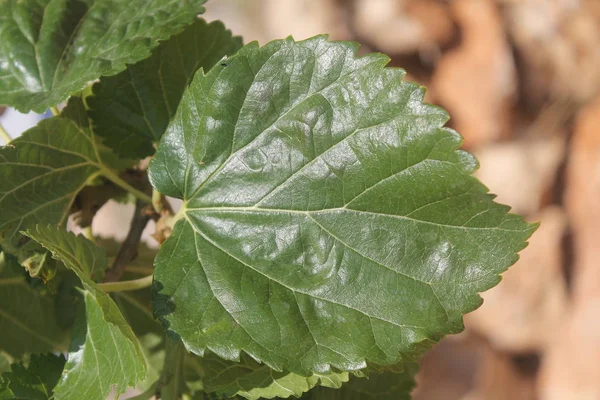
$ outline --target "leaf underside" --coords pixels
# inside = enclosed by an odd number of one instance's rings
[[[19,265],[15,259],[3,253],[0,253],[0,341],[0,350],[9,354],[13,357],[20,357],[26,353],[57,351],[62,351],[66,350],[67,333],[61,329],[57,320],[54,297],[48,294],[44,294],[27,282],[25,270]]]
[[[0,399],[11,399],[46,400],[52,398],[53,390],[61,375],[65,362],[63,355],[44,354],[46,355],[35,354],[30,357],[28,365],[18,364],[11,365],[11,372],[5,372],[0,378]]]
[[[368,364],[393,365],[412,357],[446,334],[462,330],[462,315],[480,306],[478,293],[498,284],[500,274],[513,264],[535,227],[508,212],[509,208],[495,203],[485,187],[470,175],[478,167],[475,158],[459,149],[462,139],[455,131],[442,127],[449,117],[444,110],[423,103],[424,88],[403,80],[404,71],[385,67],[389,58],[376,54],[358,58],[355,45],[317,37],[304,41],[278,40],[261,48],[252,43],[206,74],[196,74],[160,144],[149,170],[150,180],[158,192],[185,200],[181,217],[157,256],[153,300],[155,313],[168,329],[180,336],[187,348],[200,356],[207,349],[225,359],[238,360],[242,351],[273,368],[306,376],[338,370],[359,370]]]
[[[181,33],[162,43],[152,52],[152,56],[128,67],[125,71],[113,76],[103,78],[93,86],[93,96],[87,100],[90,107],[90,118],[94,125],[95,133],[107,139],[103,142],[120,154],[130,157],[144,158],[154,152],[154,144],[158,143],[170,120],[174,115],[185,89],[198,69],[208,70],[225,56],[235,53],[242,45],[241,37],[233,37],[220,21],[209,23],[199,19]]]
[[[105,269],[108,262],[104,251],[82,236],[76,236],[69,232],[52,227],[43,227],[39,226],[25,233],[50,251],[56,259],[61,261],[81,279],[83,285],[82,294],[85,307],[78,313],[72,333],[72,340],[66,365],[60,381],[54,390],[56,399],[74,399],[105,400],[112,389],[122,394],[128,386],[134,386],[146,377],[146,366],[144,356],[136,337],[112,299],[97,287],[90,277],[96,269]]]
[[[9,146],[0,147],[0,235],[0,245],[10,254],[18,254],[25,242],[19,232],[33,227],[37,224],[46,225],[65,226],[75,195],[94,177],[114,166],[119,167],[122,162],[109,155],[98,145],[92,132],[72,119],[75,110],[83,106],[77,104],[82,101],[77,98],[72,98],[62,117],[56,117],[41,121],[37,126],[27,131],[20,137],[12,141]]]
[[[417,371],[417,364],[410,363],[404,365],[404,371],[400,373],[387,372],[370,374],[368,378],[358,378],[354,377],[347,383],[337,390],[329,388],[318,387],[301,397],[302,400],[363,400],[367,399],[386,400],[411,400],[410,393],[415,386],[414,377]]]
[[[199,364],[202,370],[202,382],[205,391],[210,393],[214,392],[225,397],[239,396],[250,400],[297,397],[310,390],[317,385],[336,389],[341,387],[343,383],[348,381],[350,375],[346,372],[323,374],[316,374],[306,377],[293,373],[280,372],[274,371],[266,365],[259,364],[247,357],[242,357],[241,362],[237,363],[225,360],[211,353],[201,358],[192,358],[193,362]]]

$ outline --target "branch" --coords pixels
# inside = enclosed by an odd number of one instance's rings
[[[128,265],[137,255],[138,249],[142,234],[147,224],[150,220],[152,216],[147,210],[146,205],[143,201],[137,200],[133,217],[131,221],[130,228],[126,238],[121,247],[111,267],[107,272],[104,279],[104,282],[115,282],[120,280]]]

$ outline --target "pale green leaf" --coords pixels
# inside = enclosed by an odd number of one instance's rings
[[[325,374],[317,374],[307,377],[292,373],[274,371],[267,366],[259,364],[247,357],[243,357],[240,363],[224,360],[213,354],[208,354],[204,357],[189,357],[192,365],[197,364],[201,373],[204,390],[209,393],[213,392],[228,397],[240,396],[251,400],[279,398],[298,397],[309,390],[318,385],[334,388],[340,388],[343,383],[348,381],[348,372]]]
[[[0,0],[0,101],[25,112],[31,110],[42,112],[66,99],[69,95],[81,89],[90,81],[104,75],[113,75],[125,69],[126,64],[134,63],[148,57],[151,49],[158,45],[158,40],[164,40],[179,32],[187,25],[192,23],[198,14],[204,11],[202,5],[207,0]]]
[[[17,263],[15,259],[0,252],[0,350],[14,357],[19,357],[26,353],[31,353],[53,351],[65,351],[67,347],[67,332],[59,327],[55,306],[55,297],[36,288],[26,274],[25,270]]]
[[[392,366],[422,350],[422,345],[463,329],[462,316],[482,304],[478,293],[499,283],[499,275],[515,262],[535,228],[494,201],[488,190],[471,175],[478,163],[467,152],[457,151],[462,139],[457,133],[442,126],[449,118],[444,110],[423,103],[424,88],[404,81],[401,69],[384,68],[389,59],[382,55],[355,56],[356,46],[319,37],[301,42],[280,39],[261,48],[249,44],[227,60],[227,66],[216,65],[208,74],[196,74],[149,168],[151,182],[160,192],[184,200],[181,218],[157,255],[154,285],[154,311],[167,328],[179,335],[189,350],[200,355],[207,349],[224,358],[237,361],[242,351],[271,367],[304,375],[330,372],[331,366],[343,371],[363,369],[367,363]]]
[[[21,363],[11,365],[11,372],[4,372],[0,378],[0,399],[46,400],[52,398],[54,388],[60,378],[65,362],[65,358],[61,355],[48,354],[44,355],[34,354],[29,359],[28,366]]]
[[[0,147],[0,236],[0,244],[7,253],[18,254],[27,241],[18,232],[31,228],[37,224],[59,226],[65,226],[72,205],[77,193],[96,177],[102,175],[112,177],[116,175],[112,168],[121,168],[124,164],[105,151],[103,146],[99,145],[91,131],[77,124],[72,118],[78,113],[70,110],[81,108],[81,100],[73,97],[63,115],[68,118],[56,117],[44,120],[5,147]]]
[[[67,268],[75,272],[82,281],[85,309],[77,316],[73,330],[71,346],[63,375],[55,390],[55,399],[74,399],[105,400],[113,387],[117,393],[123,393],[128,386],[134,386],[146,377],[146,366],[144,356],[139,344],[132,330],[109,295],[101,291],[89,277],[94,269],[106,267],[107,261],[104,251],[82,236],[76,236],[69,232],[52,227],[39,227],[29,230],[26,234],[51,252],[54,257],[64,263]]]
[[[119,153],[131,157],[142,158],[154,153],[154,144],[159,141],[170,120],[174,115],[185,89],[198,69],[208,70],[225,56],[232,54],[242,46],[242,38],[234,37],[219,21],[208,24],[200,19],[181,33],[162,43],[153,52],[152,56],[129,67],[118,75],[103,78],[93,86],[93,96],[88,99],[91,117],[97,134],[106,138],[105,143]]]
[[[300,398],[304,400],[366,400],[370,399],[379,400],[411,400],[410,394],[415,385],[414,378],[418,368],[416,364],[405,364],[403,373],[397,373],[388,372],[380,373],[372,373],[366,378],[359,378],[355,377],[351,378],[349,383],[345,383],[340,389],[334,389],[317,387]]]

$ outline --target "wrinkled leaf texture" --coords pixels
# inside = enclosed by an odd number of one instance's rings
[[[153,296],[154,312],[169,330],[180,336],[188,350],[201,355],[207,348],[224,359],[238,360],[242,351],[272,368],[305,375],[366,368],[367,363],[383,366],[410,360],[444,335],[463,330],[462,315],[482,304],[478,293],[498,284],[500,274],[515,262],[535,228],[509,212],[509,207],[494,203],[487,189],[471,175],[478,165],[472,156],[458,149],[463,139],[455,132],[443,126],[449,117],[444,110],[423,103],[424,88],[403,80],[404,70],[385,67],[389,59],[379,53],[357,58],[355,44],[328,41],[322,36],[299,42],[290,39],[274,41],[261,48],[255,43],[246,46],[220,66],[195,76],[161,142],[149,170],[151,182],[161,193],[185,200],[180,219],[157,255]]]
[[[0,102],[14,107],[23,112],[32,110],[40,113],[61,102],[93,80],[104,75],[113,75],[125,69],[126,64],[134,63],[150,56],[150,50],[158,45],[158,41],[167,39],[192,23],[198,14],[204,11],[204,0],[0,0]]]

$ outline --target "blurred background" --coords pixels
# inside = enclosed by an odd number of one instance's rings
[[[542,223],[518,263],[505,274],[499,286],[483,294],[484,306],[465,317],[466,332],[446,338],[423,359],[414,400],[600,400],[600,0],[211,0],[205,19],[220,19],[246,42],[256,40],[263,43],[292,34],[296,40],[327,32],[331,39],[361,42],[361,53],[382,52],[391,56],[390,65],[405,68],[409,79],[428,87],[427,101],[445,107],[453,117],[449,124],[465,137],[464,147],[480,159],[479,178],[505,203],[530,220]],[[113,232],[115,226],[131,215],[132,210],[112,204],[102,209],[94,222],[95,233],[123,238],[126,232]],[[0,119],[9,132],[15,135],[38,121],[41,116],[20,114],[8,109]]]

